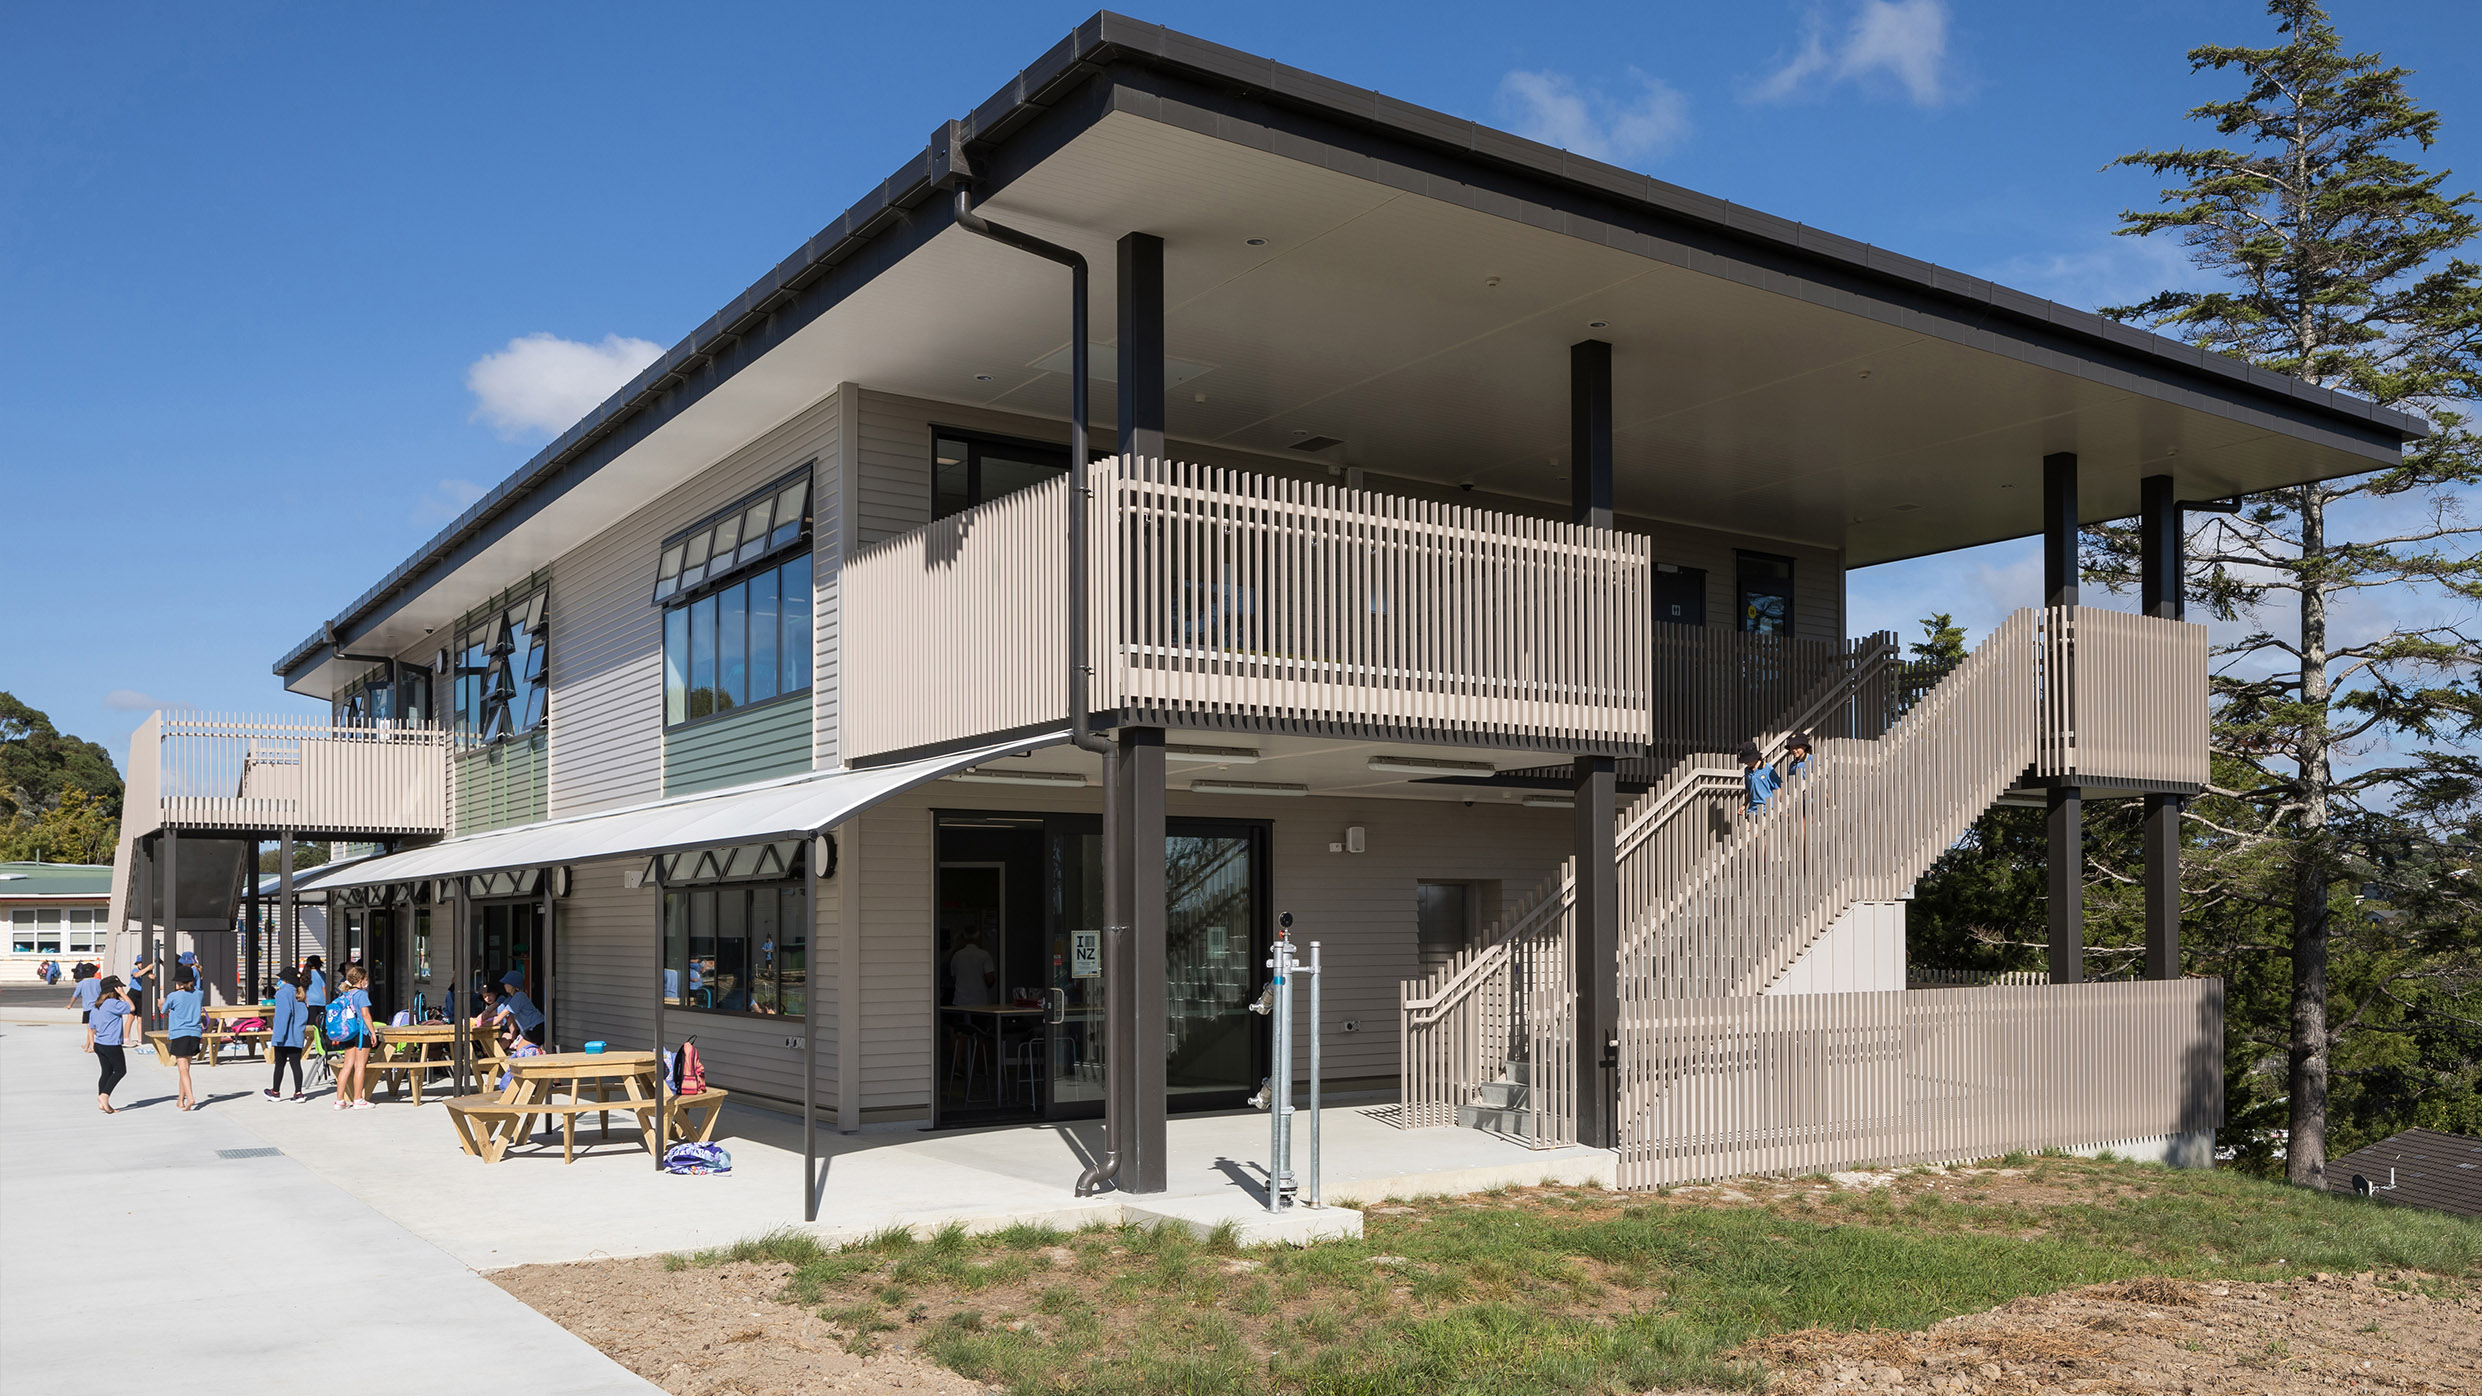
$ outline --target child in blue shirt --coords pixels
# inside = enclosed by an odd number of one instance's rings
[[[124,1026],[135,1009],[119,976],[107,976],[99,981],[96,1003],[88,1016],[86,1040],[88,1050],[99,1058],[98,1100],[100,1112],[108,1114],[117,1113],[110,1101],[111,1093],[127,1071],[124,1047]]]
[[[174,970],[174,989],[163,999],[162,1010],[165,1018],[167,1043],[178,1073],[178,1108],[185,1113],[193,1109],[192,1064],[200,1049],[203,1033],[204,992],[200,986],[198,972],[191,964],[181,964]]]
[[[300,971],[286,968],[279,976],[279,985],[274,998],[270,1027],[270,1052],[275,1074],[263,1095],[270,1100],[288,1099],[280,1093],[287,1065],[292,1069],[294,1089],[289,1099],[294,1103],[305,1102],[301,1068],[308,1015],[300,993]]]
[[[1745,742],[1739,756],[1743,765],[1746,797],[1745,810],[1753,814],[1761,811],[1780,786],[1780,780],[1775,770],[1766,762],[1760,749],[1755,741]]]
[[[370,1014],[370,1001],[366,990],[367,974],[361,965],[350,965],[342,973],[342,1000],[350,1019],[349,1040],[330,1046],[344,1046],[343,1060],[337,1072],[337,1109],[366,1109],[374,1107],[368,1097],[367,1058],[375,1033]]]

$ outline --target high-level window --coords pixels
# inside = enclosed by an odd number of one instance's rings
[[[535,731],[548,715],[548,586],[539,582],[506,595],[464,620],[450,646],[440,652],[435,667],[446,681],[450,702],[447,717],[453,734],[467,745],[501,742]]]
[[[1793,633],[1794,619],[1793,579],[1794,563],[1790,558],[1742,550],[1736,554],[1736,572],[1739,606],[1739,629],[1748,633],[1789,636]]]
[[[805,468],[668,538],[660,555],[656,599],[664,605],[664,694],[666,726],[679,726],[807,690],[811,686],[813,574],[810,552],[809,467]]]
[[[1068,469],[1067,448],[1008,438],[953,431],[944,428],[933,431],[932,518],[940,518],[1051,478]]]
[[[342,727],[374,727],[396,723],[420,724],[430,720],[431,676],[418,661],[397,666],[393,680],[389,666],[376,667],[338,690],[334,702],[334,723]]]

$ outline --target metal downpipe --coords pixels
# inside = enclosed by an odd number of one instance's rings
[[[1120,801],[1117,744],[1092,729],[1088,655],[1089,611],[1088,466],[1090,353],[1089,267],[1085,258],[1074,250],[983,219],[974,211],[970,189],[961,183],[954,192],[954,222],[965,231],[1068,267],[1072,272],[1071,479],[1068,498],[1067,695],[1071,741],[1076,747],[1099,754],[1103,768],[1104,829],[1102,874],[1106,900],[1106,965],[1111,964],[1128,917],[1120,899],[1119,855],[1114,837]],[[1100,1158],[1077,1178],[1075,1195],[1089,1196],[1117,1177],[1121,1160],[1119,1112],[1107,1098],[1105,1150]]]

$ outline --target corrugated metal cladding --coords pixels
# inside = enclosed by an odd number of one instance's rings
[[[928,522],[931,436],[934,427],[948,427],[1066,445],[1068,432],[1063,422],[866,390],[859,394],[857,546],[872,543]],[[1833,641],[1845,637],[1843,555],[1837,550],[1625,516],[1618,526],[1648,535],[1656,563],[1702,569],[1706,574],[1707,625],[1735,625],[1735,554],[1740,548],[1794,559],[1795,629],[1799,636]],[[1167,447],[1168,458],[1268,475],[1335,483],[1324,467],[1176,440]],[[1465,505],[1563,519],[1566,514],[1538,503],[1464,492],[1420,482],[1380,479],[1373,473],[1372,488]],[[1094,436],[1098,450],[1111,448],[1108,424]]]
[[[838,407],[832,394],[556,561],[552,568],[550,813],[557,816],[656,798],[664,793],[660,610],[650,603],[662,538],[812,458],[814,556],[832,560],[838,537],[835,498]],[[820,662],[814,670],[813,708],[818,726],[833,728],[833,668]],[[814,650],[830,626],[814,623]],[[814,595],[814,615],[824,602]]]

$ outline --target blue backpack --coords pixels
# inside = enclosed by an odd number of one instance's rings
[[[333,1043],[349,1045],[358,1041],[361,1030],[360,1017],[344,999],[335,999],[326,1004],[323,1032],[326,1038]]]

